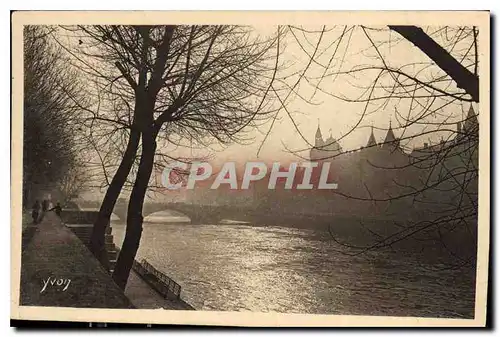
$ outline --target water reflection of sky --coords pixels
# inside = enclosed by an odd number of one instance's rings
[[[181,284],[183,297],[198,309],[216,310],[334,314],[365,314],[435,316],[444,315],[459,317],[472,315],[474,302],[473,281],[461,276],[460,271],[447,271],[431,274],[397,256],[385,256],[374,254],[362,257],[352,257],[337,252],[338,246],[334,246],[326,233],[320,233],[302,229],[275,227],[256,227],[228,223],[221,225],[161,224],[161,218],[172,214],[155,214],[146,218],[138,256],[147,260]],[[113,222],[113,231],[116,243],[121,244],[124,234],[124,226]]]

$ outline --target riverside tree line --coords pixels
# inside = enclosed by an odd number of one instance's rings
[[[290,119],[299,135],[301,131],[289,106],[295,98],[312,103],[312,99],[301,95],[301,86],[310,86],[321,92],[323,83],[360,73],[370,80],[362,95],[354,99],[330,92],[336,98],[366,104],[359,121],[344,137],[359,127],[373,105],[384,108],[383,102],[410,101],[408,112],[398,111],[398,128],[403,130],[414,124],[433,125],[419,134],[407,135],[407,139],[440,132],[450,124],[447,116],[440,115],[439,121],[429,121],[429,116],[439,115],[444,105],[479,102],[477,31],[474,27],[447,27],[432,31],[413,26],[394,26],[371,28],[361,26],[308,29],[292,26],[276,26],[268,34],[259,34],[252,27],[236,26],[165,25],[161,26],[27,26],[24,31],[25,54],[23,199],[25,203],[31,202],[33,192],[40,189],[57,189],[68,200],[84,188],[99,187],[105,190],[91,238],[91,251],[109,269],[105,245],[105,231],[117,200],[125,190],[129,193],[125,236],[112,278],[124,289],[140,243],[143,221],[142,211],[145,198],[159,186],[152,173],[175,161],[188,163],[197,158],[173,156],[174,149],[185,147],[208,147],[213,144],[229,144],[246,141],[257,128],[266,130],[263,143],[280,116]],[[394,68],[384,51],[386,32],[391,32],[414,53],[420,53],[428,60],[423,64],[402,65]],[[345,70],[341,65],[354,33],[366,36],[366,49],[372,53],[373,64]],[[284,56],[288,44],[299,46],[301,62],[291,67]],[[434,182],[414,194],[419,195],[440,185]],[[454,173],[442,177],[443,182],[458,178]],[[320,69],[320,76],[311,74],[313,68]],[[456,193],[464,195],[469,189],[461,188]],[[305,149],[311,146],[303,135]],[[477,167],[470,170],[477,176]]]

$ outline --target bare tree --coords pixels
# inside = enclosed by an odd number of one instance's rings
[[[85,163],[80,160],[76,160],[75,162],[70,165],[67,169],[66,173],[59,183],[59,188],[61,195],[63,199],[60,200],[63,204],[68,202],[73,199],[78,198],[79,193],[83,192],[88,186],[89,179],[91,176],[87,171]]]
[[[59,190],[63,181],[67,179],[71,169],[79,159],[79,148],[77,133],[79,113],[79,108],[74,103],[73,99],[84,105],[86,100],[80,93],[80,83],[74,70],[66,66],[66,60],[62,55],[60,49],[51,43],[50,35],[52,31],[50,27],[26,26],[24,30],[24,133],[23,166],[23,203],[28,203],[41,191],[55,191]]]
[[[334,195],[336,207],[343,200],[357,211],[383,209],[399,210],[398,219],[405,219],[405,224],[394,226],[397,230],[390,233],[384,232],[385,228],[366,228],[366,235],[372,235],[375,242],[356,247],[359,254],[375,249],[390,248],[401,242],[411,240],[438,242],[454,259],[453,268],[473,264],[475,260],[477,235],[478,129],[478,118],[471,104],[479,101],[478,47],[476,27],[452,27],[422,28],[414,26],[367,27],[356,26],[328,29],[308,30],[302,27],[288,27],[287,33],[299,45],[305,56],[307,67],[311,64],[320,71],[305,73],[301,80],[318,92],[352,103],[361,110],[355,123],[339,138],[318,146],[308,141],[294,121],[293,115],[287,114],[307,145],[301,149],[288,149],[292,153],[305,158],[301,153],[314,147],[321,154],[317,160],[335,162],[343,173],[339,179],[344,184]],[[328,152],[332,147],[358,130],[369,127],[365,121],[373,114],[383,110],[395,123],[388,127],[374,127],[387,133],[382,145],[371,138],[362,147],[348,151]],[[365,45],[353,56],[368,63],[345,68],[346,55],[352,46],[350,42],[355,33],[358,42],[364,37]],[[327,92],[322,83],[341,80],[350,84],[355,94],[350,97],[341,92]],[[422,61],[416,62],[400,59],[391,54],[391,48],[405,48]],[[337,242],[352,248],[355,244],[343,242],[332,230],[331,234]],[[327,31],[333,36],[323,43]],[[299,90],[292,90],[298,96],[302,94]]]
[[[280,28],[274,37],[259,39],[245,27],[218,26],[93,26],[71,28],[76,44],[72,50],[82,69],[95,84],[99,98],[98,108],[90,109],[89,124],[100,124],[98,132],[93,134],[94,146],[102,154],[102,144],[109,150],[97,163],[113,177],[106,180],[107,189],[93,233],[93,252],[105,265],[104,231],[116,201],[128,180],[132,189],[128,208],[127,233],[114,276],[117,283],[124,287],[139,243],[142,229],[142,206],[146,193],[155,184],[151,180],[151,171],[179,158],[164,151],[170,146],[184,146],[193,139],[198,144],[213,140],[219,143],[239,141],[247,128],[272,116],[271,130],[279,112],[285,112],[307,145],[305,149],[292,151],[296,154],[313,146],[302,133],[288,107],[291,96],[307,101],[312,101],[301,95],[300,88],[305,83],[314,88],[314,92],[324,92],[322,85],[326,80],[353,79],[360,73],[365,81],[356,85],[362,95],[353,98],[334,92],[326,93],[338,99],[364,105],[357,123],[337,141],[341,141],[363,125],[367,116],[390,105],[405,102],[394,112],[395,126],[384,130],[399,133],[399,138],[389,139],[383,146],[389,156],[397,151],[403,154],[397,164],[387,168],[386,162],[364,159],[370,173],[384,176],[377,182],[391,182],[391,187],[362,185],[363,193],[357,194],[351,190],[339,191],[338,195],[351,200],[404,205],[428,204],[430,199],[446,194],[449,207],[440,209],[457,215],[455,220],[468,226],[475,213],[474,191],[464,187],[473,186],[478,167],[474,165],[477,142],[475,127],[457,129],[453,113],[444,114],[443,110],[452,105],[464,110],[463,103],[478,102],[477,30],[473,27],[444,27],[433,30],[410,26],[325,28],[310,31],[302,27]],[[455,221],[448,215],[406,225],[399,233],[387,235],[375,233],[376,243],[360,249],[362,251],[389,246],[432,228],[444,228]],[[281,39],[291,37],[304,53],[305,66],[290,77],[277,74]],[[347,69],[342,69],[354,30],[366,38],[366,47],[363,51],[372,62]],[[386,48],[405,43],[408,48],[429,58],[427,62],[395,64]],[[425,151],[416,158],[404,155],[414,140],[438,134],[449,138]],[[462,200],[472,201],[469,212],[464,215]],[[402,171],[412,171],[411,179],[402,181]],[[270,103],[270,95],[278,102],[278,108]],[[370,144],[362,148],[380,148],[380,144]],[[313,67],[321,70],[319,76],[310,72]],[[322,160],[329,160],[336,156],[327,154]],[[328,39],[326,34],[338,34],[334,38]],[[448,233],[457,227],[450,225]]]
[[[80,52],[76,56],[85,62],[85,69],[106,93],[113,106],[115,112],[126,113],[121,116],[94,116],[93,120],[121,125],[128,136],[127,147],[106,193],[92,237],[94,254],[104,263],[103,255],[104,231],[117,198],[138,157],[137,169],[128,207],[126,236],[112,277],[124,289],[140,241],[142,229],[142,209],[146,193],[151,184],[151,176],[155,163],[155,159],[172,160],[172,156],[162,152],[158,145],[163,146],[179,141],[181,145],[193,140],[197,143],[216,141],[223,144],[241,140],[246,131],[267,118],[273,110],[269,102],[270,87],[275,78],[278,65],[280,31],[266,38],[255,35],[250,28],[238,26],[83,26],[73,30],[78,34]],[[96,60],[100,64],[96,67],[90,60]]]

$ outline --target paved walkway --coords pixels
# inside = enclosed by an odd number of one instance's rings
[[[119,288],[78,237],[52,212],[47,212],[40,223],[36,226],[28,225],[23,236],[23,248],[21,267],[21,284],[20,305],[27,305],[77,307],[112,308],[126,308],[153,309],[162,308],[170,310],[194,310],[182,300],[172,300],[166,299],[156,291],[132,269],[124,294]]]
[[[167,300],[157,292],[133,270],[132,270],[129,277],[125,291],[125,295],[129,298],[136,308],[145,309],[153,309],[162,308],[170,310],[194,310],[182,301]]]
[[[21,270],[20,305],[69,307],[106,308],[133,308],[133,306],[121,290],[113,281],[110,276],[77,237],[66,227],[62,224],[59,218],[52,212],[48,212],[37,226],[30,238],[26,240],[22,255]]]

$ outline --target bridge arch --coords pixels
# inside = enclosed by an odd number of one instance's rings
[[[143,213],[144,221],[149,221],[149,219],[147,220],[147,218],[153,217],[159,213],[166,212],[170,212],[174,213],[171,218],[176,218],[175,222],[191,222],[192,219],[191,219],[190,215],[185,212],[180,211],[170,207],[165,207],[165,208],[157,210],[149,211],[150,212],[143,211]]]
[[[206,205],[190,204],[182,202],[168,202],[166,203],[145,203],[143,209],[143,217],[145,218],[161,211],[170,211],[177,212],[181,216],[189,219],[191,223],[200,224],[209,224],[218,223],[221,219],[222,213],[220,207],[212,205]],[[117,202],[112,213],[111,221],[119,219],[122,223],[126,221],[127,215],[128,203],[124,202]],[[88,204],[82,204],[76,206],[82,210],[87,210],[98,211],[100,204],[86,203]]]

